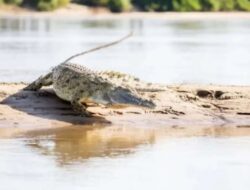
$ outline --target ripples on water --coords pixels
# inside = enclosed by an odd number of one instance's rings
[[[250,58],[249,54],[250,44],[250,21],[246,19],[241,20],[237,19],[204,20],[200,19],[184,20],[145,20],[137,19],[103,20],[60,19],[38,18],[0,18],[0,81],[30,81],[53,66],[63,61],[71,55],[79,52],[116,39],[126,34],[131,30],[135,32],[135,36],[127,41],[114,47],[81,57],[76,59],[75,62],[85,65],[93,69],[101,70],[106,69],[111,70],[116,70],[129,73],[151,82],[172,83],[207,83],[230,84],[250,84],[249,76],[250,64]]]

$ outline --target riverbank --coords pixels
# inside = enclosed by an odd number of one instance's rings
[[[118,126],[151,128],[164,127],[168,126],[174,128],[185,128],[189,130],[193,128],[215,127],[229,127],[248,128],[250,121],[250,87],[234,86],[202,85],[203,86],[193,85],[166,86],[166,90],[159,92],[147,92],[142,95],[152,98],[157,105],[156,110],[148,110],[140,108],[136,108],[114,109],[102,107],[91,107],[89,110],[96,113],[96,117],[90,118],[81,117],[74,113],[69,104],[57,98],[52,89],[48,88],[36,92],[22,91],[26,84],[20,83],[0,83],[0,137],[9,137],[19,135],[25,132],[47,129],[52,129],[77,125],[84,126]]]
[[[0,7],[0,17],[32,17],[45,18],[68,19],[84,19],[82,18],[91,19],[171,19],[176,20],[208,19],[230,19],[228,20],[237,19],[250,19],[250,13],[246,12],[184,12],[132,12],[114,13],[110,12],[107,8],[92,8],[87,6],[74,4],[72,3],[67,6],[50,12],[41,12],[30,9],[18,7],[10,5],[5,5]]]

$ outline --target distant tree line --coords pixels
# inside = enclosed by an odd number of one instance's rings
[[[34,8],[41,11],[49,11],[57,9],[57,8],[65,6],[71,2],[71,0],[0,0],[0,5],[3,4],[12,4],[20,6],[31,7],[29,8]]]
[[[68,3],[73,2],[90,6],[99,6],[108,7],[111,11],[116,12],[135,10],[148,11],[178,11],[182,12],[187,11],[243,11],[250,11],[250,0],[0,0],[0,5],[5,3],[8,4],[13,4],[35,8],[41,11],[48,11],[53,10],[60,7],[66,6]]]

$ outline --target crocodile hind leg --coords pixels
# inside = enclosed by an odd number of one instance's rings
[[[29,90],[34,91],[38,90],[43,86],[47,86],[52,85],[53,81],[52,83],[52,72],[49,72],[49,73],[45,75],[40,77],[36,80],[30,84],[26,87],[25,86],[24,90]]]

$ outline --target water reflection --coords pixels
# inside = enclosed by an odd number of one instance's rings
[[[119,27],[119,23],[117,22],[112,21],[114,20],[107,20],[101,21],[103,20],[97,20],[94,22],[90,20],[87,20],[83,22],[82,23],[83,28],[97,28],[101,29],[106,28],[114,28]]]
[[[0,32],[4,32],[23,31],[50,31],[52,22],[51,21],[50,19],[46,19],[28,18],[1,18],[0,21]]]
[[[51,29],[60,28],[58,27],[67,29],[67,27],[76,27],[76,25],[80,24],[79,26],[84,29],[90,28],[107,29],[111,29],[124,27],[127,28],[127,27],[132,31],[136,31],[140,33],[143,31],[144,25],[144,21],[140,19],[133,19],[121,21],[117,20],[92,20],[94,19],[87,20],[89,19],[83,20],[78,19],[72,20],[66,20],[68,19],[60,20],[62,19],[55,20],[47,18],[21,18],[17,17],[9,18],[3,17],[1,18],[0,19],[0,31],[34,31],[50,31]]]
[[[156,128],[116,126],[109,127],[71,126],[73,127],[54,130],[28,132],[18,139],[0,139],[0,188],[6,190],[22,188],[28,190],[38,189],[38,190],[58,188],[62,190],[75,189],[75,190],[90,189],[94,190],[105,189],[115,190],[140,189],[148,190],[155,189],[195,190],[204,189],[208,190],[235,189],[247,190],[249,186],[250,156],[249,148],[250,144],[250,126],[228,127],[217,126],[212,128],[190,127],[180,127],[176,126]]]
[[[191,32],[195,30],[197,31],[201,31],[205,29],[206,27],[204,26],[204,22],[200,21],[191,21],[187,22],[183,21],[181,21],[177,22],[169,23],[173,26],[173,30],[174,28],[176,32],[179,31],[191,31]]]
[[[39,153],[46,156],[53,156],[60,166],[82,162],[92,158],[103,157],[111,157],[124,156],[135,153],[141,146],[146,147],[144,146],[152,145],[161,140],[179,137],[192,137],[196,136],[219,137],[250,136],[250,129],[248,126],[232,127],[224,127],[220,126],[216,127],[178,127],[178,126],[154,128],[123,127],[113,126],[109,127],[95,126],[71,126],[73,127],[68,127],[50,130],[44,130],[28,132],[21,136],[26,139],[25,142],[26,146]]]
[[[44,155],[52,155],[56,157],[56,161],[61,165],[63,165],[86,160],[87,159],[98,157],[113,157],[121,155],[125,155],[133,153],[138,145],[149,144],[155,143],[154,142],[155,135],[149,131],[140,130],[136,129],[133,130],[124,128],[110,127],[102,128],[104,127],[83,126],[85,127],[70,127],[52,130],[30,132],[24,135],[29,140],[26,140],[26,145]]]

